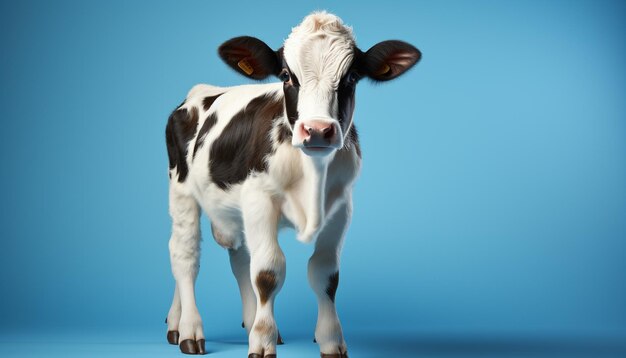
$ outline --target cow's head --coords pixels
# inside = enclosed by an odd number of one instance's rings
[[[342,147],[351,125],[355,102],[354,97],[356,84],[365,76],[376,82],[392,80],[403,74],[420,60],[421,52],[406,42],[394,40],[380,42],[364,52],[357,47],[350,27],[345,26],[339,17],[325,12],[316,12],[306,17],[300,25],[294,28],[282,47],[276,51],[257,38],[245,36],[231,39],[220,46],[218,55],[231,67],[246,77],[259,80],[275,74],[283,83],[286,117],[293,134],[291,143],[311,156],[324,156]]]

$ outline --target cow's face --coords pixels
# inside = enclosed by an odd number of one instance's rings
[[[292,132],[292,145],[301,149],[305,154],[313,156],[324,156],[343,146],[351,126],[355,102],[355,88],[360,78],[367,77],[375,81],[386,81],[398,77],[420,60],[421,54],[414,46],[401,41],[384,41],[363,52],[357,48],[350,28],[345,26],[338,17],[324,12],[308,15],[300,25],[294,28],[282,47],[277,51],[273,51],[262,41],[252,37],[239,37],[230,40],[220,46],[219,54],[228,65],[249,78],[264,79],[273,74],[283,81],[286,117]]]

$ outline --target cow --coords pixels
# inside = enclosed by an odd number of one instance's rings
[[[239,287],[242,303],[243,324],[249,337],[248,358],[276,358],[276,346],[280,339],[273,312],[274,301],[283,284],[286,272],[285,257],[276,238],[281,228],[295,228],[299,242],[315,244],[314,251],[308,263],[308,281],[317,298],[318,316],[314,335],[322,357],[347,357],[347,348],[335,305],[335,295],[338,287],[340,253],[352,213],[352,188],[361,166],[361,154],[357,132],[353,120],[356,84],[364,77],[376,82],[390,81],[403,74],[420,60],[422,54],[413,45],[397,40],[382,41],[364,52],[357,47],[351,28],[335,15],[322,11],[307,15],[276,52],[256,37],[242,36],[227,41],[218,48],[219,56],[228,66],[249,79],[263,80],[274,74],[281,82],[244,85],[224,88],[202,84],[193,87],[182,104],[173,111],[166,126],[166,140],[169,159],[169,212],[173,223],[169,247],[172,272],[176,282],[173,301],[166,320],[168,326],[167,339],[185,354],[205,354],[205,337],[195,298],[195,282],[199,269],[200,245],[200,215],[202,210],[208,216],[215,241],[228,250],[231,267]]]

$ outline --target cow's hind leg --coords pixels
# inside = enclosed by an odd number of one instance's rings
[[[277,233],[279,214],[279,209],[269,193],[265,193],[259,186],[255,185],[257,179],[251,178],[244,185],[242,189],[242,210],[247,243],[250,253],[250,274],[252,286],[256,297],[256,312],[253,324],[249,336],[249,358],[276,358],[276,344],[278,337],[278,331],[274,317],[273,308],[275,297],[281,288],[285,278],[285,257],[278,244]]]
[[[200,248],[199,206],[193,197],[186,192],[184,185],[171,179],[170,184],[169,200],[170,206],[169,210],[172,221],[172,233],[169,246],[172,271],[176,282],[175,296],[167,318],[168,328],[168,341],[174,344],[178,343],[182,352],[189,354],[205,354],[205,339],[202,326],[202,321],[196,305],[194,287],[199,268]]]
[[[246,246],[242,245],[237,249],[228,249],[232,271],[236,278],[239,288],[242,301],[242,306],[243,326],[249,334],[253,324],[256,311],[256,299],[250,278],[250,256]]]
[[[308,263],[308,276],[309,282],[317,297],[318,305],[318,318],[315,333],[315,340],[319,344],[322,357],[347,358],[347,347],[344,339],[341,325],[336,311],[335,298],[339,280],[339,258],[344,236],[350,221],[351,211],[351,206],[349,202],[340,208],[330,219],[318,237],[314,253]]]

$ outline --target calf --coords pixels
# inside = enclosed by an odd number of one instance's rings
[[[228,249],[232,269],[239,286],[243,308],[243,324],[249,335],[249,357],[275,357],[278,332],[273,313],[274,300],[285,279],[285,258],[277,240],[278,230],[284,227],[295,228],[299,242],[315,242],[315,250],[308,263],[308,280],[318,299],[318,317],[315,336],[323,357],[347,357],[347,349],[334,303],[339,277],[339,256],[352,211],[351,190],[360,168],[361,156],[357,134],[353,121],[355,86],[360,79],[367,77],[376,82],[394,79],[412,67],[422,56],[411,44],[399,41],[384,41],[363,52],[356,46],[352,31],[336,16],[318,11],[306,17],[300,25],[294,28],[282,47],[275,52],[260,40],[252,37],[235,37],[220,46],[218,55],[232,68],[246,77],[259,80],[275,74],[282,82],[224,88],[200,84],[191,89],[186,99],[170,116],[166,130],[170,180],[169,193],[169,209],[173,224],[169,245],[172,270],[176,283],[172,305],[167,317],[168,342],[179,345],[184,354],[205,354],[205,340],[201,320],[195,301],[194,287],[199,268],[200,242],[199,216],[202,209],[210,219],[213,236],[218,244]]]

